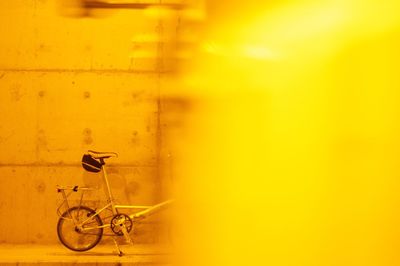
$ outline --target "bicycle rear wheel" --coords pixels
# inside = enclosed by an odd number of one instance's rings
[[[76,206],[69,209],[63,213],[59,220],[57,225],[57,229],[58,237],[62,244],[68,248],[74,251],[86,251],[91,249],[97,245],[100,241],[102,237],[103,232],[103,228],[97,228],[103,225],[101,218],[97,215],[91,217],[95,212],[94,210],[88,207],[84,206]],[[91,218],[79,227],[78,225],[89,218],[90,216]]]

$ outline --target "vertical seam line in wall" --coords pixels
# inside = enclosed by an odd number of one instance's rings
[[[162,138],[161,127],[161,82],[163,67],[163,44],[162,40],[163,36],[163,24],[162,17],[158,17],[157,30],[158,35],[157,56],[156,68],[157,74],[157,115],[156,124],[157,122],[156,129],[156,166],[157,164],[156,173],[156,191],[161,191],[161,155],[162,141],[161,136]],[[160,193],[156,193],[155,199],[157,203],[160,199]],[[162,0],[159,0],[159,4],[162,4]]]

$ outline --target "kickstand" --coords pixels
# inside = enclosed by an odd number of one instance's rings
[[[121,229],[125,238],[128,243],[129,244],[133,246],[134,245],[132,240],[131,237],[130,237],[126,227],[125,226],[124,224]]]
[[[118,256],[120,256],[120,257],[124,255],[124,254],[121,249],[120,249],[118,244],[116,240],[115,241],[115,237],[112,237],[113,240],[116,247],[118,251]]]

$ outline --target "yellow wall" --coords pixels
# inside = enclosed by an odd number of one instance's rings
[[[165,196],[160,187],[173,193],[177,199],[176,232],[179,264],[188,265],[398,265],[398,214],[399,82],[398,73],[400,29],[399,4],[395,1],[303,1],[208,1],[206,16],[194,12],[192,17],[205,18],[203,27],[188,23],[184,32],[177,32],[178,19],[160,20],[160,14],[150,12],[119,10],[96,12],[90,17],[83,17],[79,10],[63,9],[49,1],[2,2],[1,96],[0,141],[4,151],[0,156],[2,217],[15,218],[18,222],[10,224],[4,218],[0,224],[2,242],[55,242],[55,232],[41,229],[44,225],[35,221],[27,230],[23,219],[50,216],[44,222],[52,229],[56,223],[54,193],[56,183],[92,183],[94,177],[82,172],[77,161],[85,149],[94,148],[119,151],[121,168],[113,168],[114,185],[122,199],[132,202],[152,203]],[[192,57],[182,65],[171,64],[174,49],[153,41],[161,34],[177,39],[188,40],[190,49],[178,54]],[[26,216],[13,210],[25,207],[33,211]],[[176,76],[160,75],[165,70],[177,70]],[[200,39],[191,38],[190,31],[199,33]]]
[[[161,86],[162,73],[168,70],[168,64],[163,64],[161,51],[156,41],[169,31],[172,24],[138,10],[93,11],[86,15],[70,1],[36,1],[1,1],[0,6],[0,145],[1,149],[0,158],[0,242],[15,243],[56,243],[56,205],[59,199],[55,189],[56,185],[99,185],[101,180],[85,173],[80,166],[81,155],[88,149],[119,152],[119,158],[110,161],[115,167],[111,168],[110,179],[118,201],[123,204],[151,204],[158,200],[160,192],[157,163],[159,159],[159,118],[158,97]],[[153,242],[155,235],[141,239],[146,242]]]

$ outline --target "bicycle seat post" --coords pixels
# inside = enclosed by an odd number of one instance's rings
[[[115,209],[114,199],[112,194],[110,185],[109,184],[108,177],[105,165],[104,159],[102,158],[101,157],[100,161],[102,165],[102,169],[103,177],[104,182],[107,188],[108,200],[110,204],[111,202],[112,211],[114,215],[117,214],[116,207]]]

